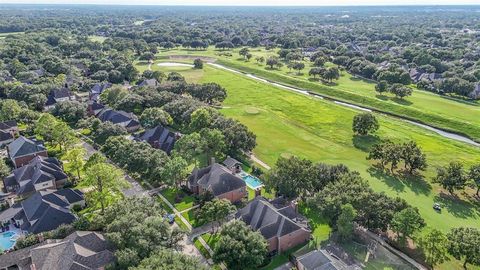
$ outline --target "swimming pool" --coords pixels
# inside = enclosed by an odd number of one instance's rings
[[[244,180],[249,188],[256,190],[264,186],[263,184],[258,178],[244,172],[240,173],[241,178]]]
[[[11,249],[15,244],[16,240],[16,233],[11,231],[9,231],[0,234],[0,249],[4,251],[7,250]]]

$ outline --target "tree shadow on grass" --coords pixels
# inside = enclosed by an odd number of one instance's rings
[[[453,194],[441,192],[435,196],[435,202],[440,203],[441,206],[446,209],[456,217],[463,218],[469,218],[474,216],[480,214],[478,209],[472,203],[461,200],[456,194],[451,195]]]
[[[404,170],[400,170],[397,175],[399,179],[399,181],[401,181],[415,193],[417,194],[421,194],[428,195],[432,191],[432,187],[430,183],[424,179],[423,175],[422,175],[417,172],[413,173],[415,174],[410,174],[410,173]]]
[[[385,183],[394,190],[398,192],[403,192],[407,188],[416,194],[421,194],[426,195],[430,194],[432,188],[430,184],[424,179],[422,175],[418,174],[414,175],[407,174],[401,171],[396,173],[391,173],[387,168],[383,168],[379,165],[372,165],[367,171],[371,176],[377,178]]]
[[[412,103],[412,102],[405,99],[402,99],[400,98],[395,97],[391,99],[393,101],[398,104],[405,105],[405,106],[409,106],[414,103]]]
[[[368,135],[364,136],[356,134],[352,138],[352,142],[355,148],[356,148],[365,152],[369,152],[372,146],[378,144],[381,140],[378,136],[374,135]]]
[[[378,95],[374,96],[378,99],[385,101],[389,100],[389,97],[385,95],[376,94]]]
[[[386,170],[378,166],[371,166],[371,167],[367,169],[367,171],[370,175],[370,176],[380,180],[381,181],[385,183],[395,191],[398,192],[402,192],[405,190],[405,186],[404,183],[403,183],[393,176],[387,173]]]

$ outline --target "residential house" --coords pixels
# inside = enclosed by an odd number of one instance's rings
[[[3,179],[4,188],[8,192],[14,193],[18,196],[25,197],[34,192],[47,189],[57,189],[64,186],[68,177],[63,170],[60,162],[56,158],[37,156],[26,165],[16,169],[8,176]]]
[[[201,195],[206,192],[211,192],[216,197],[220,199],[227,199],[232,202],[237,202],[247,196],[246,183],[239,177],[235,175],[226,167],[217,163],[215,163],[210,166],[199,169],[195,168],[189,177],[187,182],[187,186],[193,193]]]
[[[104,82],[106,83],[96,83],[91,89],[89,93],[89,100],[97,102],[99,101],[100,96],[104,91],[112,86],[112,84],[108,82]]]
[[[87,115],[90,116],[97,116],[105,107],[106,106],[102,104],[95,101],[88,101],[87,111]]]
[[[74,189],[62,189],[60,190],[44,190],[38,191],[23,201],[16,203],[6,210],[0,213],[0,222],[12,222],[22,230],[32,234],[53,230],[63,224],[71,224],[78,218],[70,211],[74,206],[85,207],[85,201],[84,196],[81,191]]]
[[[421,70],[416,68],[413,68],[409,70],[409,74],[412,81],[416,83],[418,83],[421,79],[423,75],[425,72]]]
[[[155,79],[146,79],[142,81],[138,84],[138,86],[143,87],[155,87],[159,86],[159,82]]]
[[[140,135],[136,139],[140,141],[144,141],[148,143],[155,148],[160,149],[168,154],[170,154],[174,147],[174,145],[179,135],[175,133],[170,131],[164,127],[159,125],[151,129],[147,130]]]
[[[14,141],[14,137],[11,133],[1,130],[0,131],[0,147],[4,147],[3,146],[8,144]]]
[[[280,198],[270,202],[259,195],[236,213],[236,218],[243,221],[254,230],[261,233],[268,243],[268,251],[273,254],[282,252],[306,242],[311,238],[311,232],[303,218],[297,213],[296,206],[288,203],[284,200]]]
[[[100,111],[96,116],[103,122],[109,121],[111,123],[125,127],[129,132],[133,132],[139,129],[140,128],[140,124],[133,113],[126,113],[128,112],[118,110],[118,111],[106,107]]]
[[[62,239],[48,239],[41,243],[5,254],[0,256],[0,270],[8,270],[12,269],[25,270],[99,270],[106,269],[106,266],[114,262],[114,258],[113,248],[102,234],[98,232],[88,231],[77,231]]]
[[[240,173],[242,170],[242,163],[235,159],[229,156],[227,156],[227,158],[222,162],[231,172],[237,174],[235,173]]]
[[[75,100],[75,95],[67,88],[62,88],[60,89],[56,89],[51,91],[48,96],[47,98],[47,102],[45,104],[44,109],[47,110],[54,108],[57,103],[71,100]]]
[[[15,166],[16,169],[27,164],[33,159],[38,156],[48,157],[47,150],[43,144],[44,143],[33,138],[31,139],[21,136],[15,140],[8,145],[7,149],[9,157]]]
[[[323,250],[314,250],[302,255],[298,256],[294,256],[293,260],[294,260],[295,265],[298,270],[318,270],[322,269],[329,270],[347,270],[352,268],[348,266],[342,261],[335,256],[331,254],[326,250],[322,249]]]
[[[11,133],[13,136],[18,135],[19,131],[18,126],[16,121],[12,120],[8,121],[0,122],[0,130],[6,132]]]

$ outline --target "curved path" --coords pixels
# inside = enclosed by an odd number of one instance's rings
[[[391,114],[383,111],[375,110],[338,100],[310,91],[303,89],[289,86],[276,82],[265,79],[252,74],[242,72],[216,63],[206,63],[214,67],[234,73],[268,84],[272,85],[285,90],[291,91],[308,96],[317,98],[327,100],[339,105],[363,111],[371,112],[373,111],[393,117],[434,132],[446,138],[458,141],[472,145],[480,148],[480,144],[465,136],[451,132],[440,129],[420,122],[409,119],[396,115]]]

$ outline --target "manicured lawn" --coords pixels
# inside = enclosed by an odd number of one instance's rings
[[[338,81],[331,85],[325,85],[319,82],[311,81],[307,74],[312,64],[306,62],[306,67],[301,76],[290,70],[285,66],[279,70],[269,70],[265,65],[256,63],[253,59],[257,56],[265,56],[276,55],[276,51],[267,51],[261,48],[250,49],[253,56],[252,61],[246,62],[238,55],[238,50],[231,51],[232,57],[220,56],[220,52],[211,47],[205,51],[178,49],[159,52],[160,56],[173,55],[200,56],[206,56],[217,58],[219,63],[237,69],[273,80],[318,92],[322,94],[362,105],[371,107],[420,120],[427,123],[466,134],[480,141],[480,104],[476,102],[467,102],[437,95],[426,91],[415,90],[413,96],[402,100],[394,98],[390,95],[386,96],[378,96],[374,90],[374,83],[356,78],[345,72]]]
[[[190,230],[180,218],[181,217],[175,216],[175,218],[174,219],[176,224],[182,229],[186,231],[189,231]]]
[[[179,211],[182,211],[190,208],[194,206],[196,202],[196,199],[192,196],[188,195],[184,192],[182,190],[171,188],[169,188],[164,190],[160,193]]]
[[[289,260],[290,255],[295,252],[302,248],[307,247],[307,245],[310,245],[310,243],[306,244],[302,244],[298,246],[292,248],[282,253],[277,255],[272,258],[269,264],[259,269],[264,270],[272,270],[288,262]]]
[[[291,93],[281,89],[225,71],[206,66],[201,82],[217,82],[227,89],[228,96],[224,103],[225,108],[221,110],[225,115],[237,119],[248,126],[257,135],[257,146],[254,151],[255,155],[272,167],[278,157],[295,155],[316,161],[332,164],[343,163],[353,170],[359,171],[364,178],[368,180],[374,190],[403,198],[417,208],[430,226],[446,231],[453,227],[464,226],[479,227],[480,209],[467,200],[453,199],[443,193],[439,186],[430,182],[435,173],[437,167],[445,165],[454,158],[469,165],[480,161],[480,150],[472,146],[444,138],[427,130],[387,116],[377,115],[381,127],[376,136],[361,137],[355,136],[351,130],[352,118],[358,111],[313,98]],[[395,141],[415,140],[427,155],[429,166],[422,178],[410,179],[402,179],[395,176],[387,175],[371,168],[372,162],[365,160],[371,146],[380,140],[380,138],[389,138]],[[441,214],[434,211],[431,206],[436,202],[440,203],[445,207]],[[249,113],[253,107],[257,110],[255,114]]]
[[[196,240],[195,238],[194,245],[206,259],[212,258],[211,257],[209,253],[205,248],[200,242],[197,237],[197,239]]]
[[[326,220],[316,213],[315,210],[308,207],[304,204],[299,204],[299,212],[308,219],[308,222],[312,230],[312,236],[314,240],[315,245],[318,246],[322,243],[322,241],[328,240],[330,233],[332,229]]]
[[[189,83],[194,83],[200,80],[204,73],[203,69],[195,69],[191,67],[172,67],[158,66],[158,63],[165,62],[182,62],[192,64],[194,60],[190,61],[180,61],[176,60],[174,61],[170,61],[165,59],[155,60],[151,66],[151,70],[156,71],[161,71],[167,74],[170,72],[178,72],[182,74]],[[148,63],[144,61],[136,61],[135,64],[136,68],[142,73],[144,71],[148,69]]]
[[[472,203],[439,195],[440,186],[430,183],[436,171],[435,167],[447,164],[454,158],[469,165],[480,161],[480,149],[469,145],[444,138],[434,133],[399,120],[377,114],[381,127],[376,136],[362,137],[354,136],[351,127],[353,117],[358,111],[317,99],[289,92],[221,70],[206,66],[202,82],[217,82],[227,89],[228,96],[224,103],[225,108],[221,110],[225,115],[239,120],[250,128],[257,135],[257,145],[254,154],[272,167],[278,157],[295,155],[316,161],[332,164],[343,163],[353,170],[359,171],[364,178],[368,180],[374,190],[385,192],[389,195],[402,197],[414,206],[418,208],[428,224],[444,231],[457,226],[471,226],[480,227],[478,220],[480,216],[479,209]],[[419,144],[427,155],[429,166],[422,179],[400,179],[372,169],[372,163],[365,159],[371,146],[380,140],[380,138],[389,138],[398,142],[413,140]],[[444,205],[444,210],[440,215],[431,208],[435,201]],[[259,111],[255,115],[247,112],[253,107]]]
[[[215,234],[207,233],[201,236],[212,250],[214,249],[215,245],[218,241],[219,239],[219,235]]]
[[[164,209],[168,214],[172,214],[173,212],[173,211],[162,199],[157,197],[156,199],[159,204],[161,205],[162,209]]]
[[[201,220],[197,219],[196,215],[198,211],[199,208],[195,208],[197,209],[191,209],[185,212],[180,213],[182,214],[182,215],[194,228],[200,226],[204,224]]]

